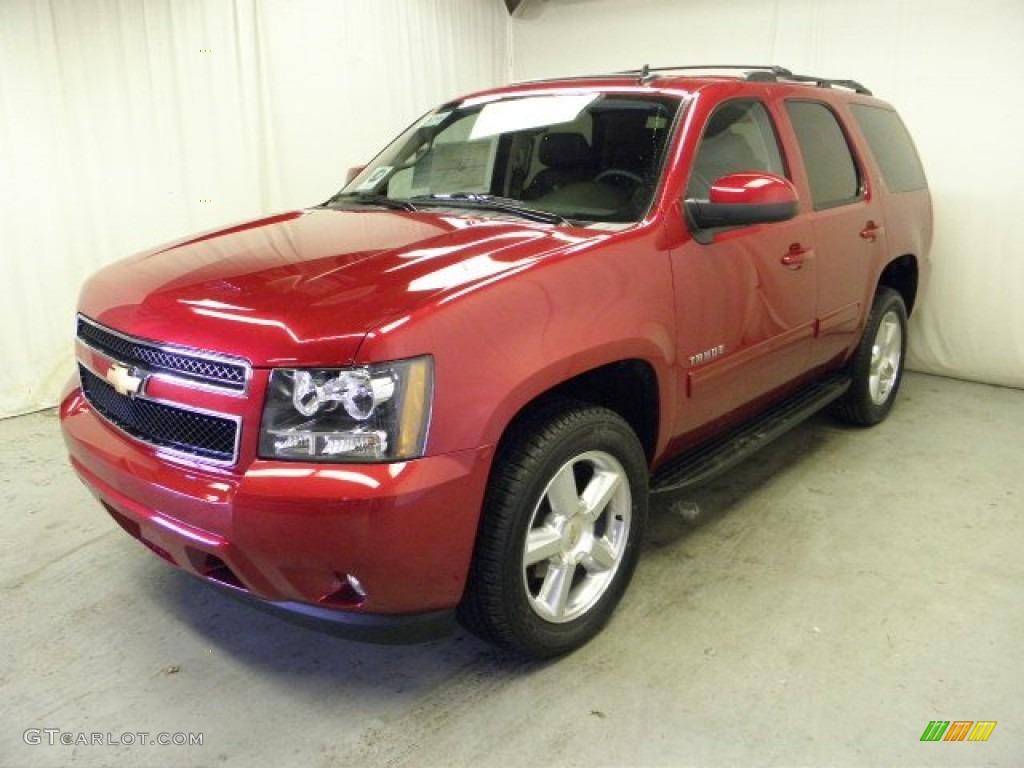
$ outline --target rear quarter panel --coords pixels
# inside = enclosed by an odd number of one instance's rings
[[[849,131],[860,147],[871,185],[880,198],[884,217],[885,231],[885,258],[877,267],[876,280],[891,261],[906,255],[914,256],[918,267],[918,279],[917,296],[921,296],[931,270],[930,254],[933,235],[933,211],[930,190],[926,188],[902,193],[894,193],[888,188],[878,163],[864,134],[847,104],[843,104],[843,115]],[[891,105],[881,100],[856,97],[850,103],[860,103],[896,111]]]

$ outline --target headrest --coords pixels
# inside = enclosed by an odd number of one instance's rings
[[[590,162],[592,158],[591,148],[584,137],[577,133],[549,133],[542,136],[539,151],[539,159],[547,167],[563,168],[584,165]]]
[[[745,163],[753,161],[754,154],[746,138],[731,129],[727,129],[705,140],[707,147],[719,156],[730,158],[733,163],[741,162]]]

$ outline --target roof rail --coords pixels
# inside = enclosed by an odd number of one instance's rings
[[[650,67],[646,65],[640,70],[627,70],[613,73],[619,75],[638,75],[643,80],[653,79],[654,73],[696,70],[743,70],[754,71],[764,74],[771,74],[782,75],[789,74],[789,70],[776,65],[749,65],[729,64],[719,65],[712,64],[708,65],[688,65],[657,67]]]
[[[873,95],[869,89],[857,81],[850,79],[834,79],[808,75],[795,74],[780,67],[777,72],[770,73],[752,72],[746,77],[751,80],[765,79],[780,80],[803,83],[812,83],[819,87],[839,87],[854,91],[859,94]]]
[[[587,80],[606,78],[622,78],[637,79],[642,85],[657,79],[657,73],[665,73],[686,70],[756,70],[769,75],[773,73],[788,74],[789,71],[784,68],[772,65],[688,65],[653,68],[645,64],[641,69],[624,70],[607,73],[575,75],[558,77],[534,79],[524,81],[520,83],[540,83],[558,81]]]
[[[553,80],[580,80],[611,77],[623,77],[636,78],[640,84],[647,84],[657,79],[660,73],[706,70],[739,70],[744,72],[744,79],[754,82],[778,82],[782,81],[813,84],[822,88],[840,87],[865,95],[873,95],[870,90],[857,81],[849,79],[834,79],[815,76],[796,74],[784,67],[776,65],[741,65],[735,64],[713,65],[685,65],[661,67],[651,67],[645,64],[641,69],[626,70],[596,75],[581,75],[530,81],[526,82],[547,82]]]
[[[735,64],[717,65],[685,65],[665,67],[650,67],[646,65],[641,70],[630,70],[614,73],[620,75],[636,75],[642,84],[654,80],[658,73],[697,70],[741,70],[745,72],[745,79],[758,82],[771,82],[786,81],[804,83],[812,83],[820,87],[841,87],[866,95],[871,95],[871,91],[859,82],[849,79],[836,79],[797,74],[784,67],[776,65],[739,65]]]

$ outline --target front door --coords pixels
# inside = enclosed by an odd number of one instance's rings
[[[816,263],[806,220],[799,216],[789,221],[717,231],[704,244],[691,239],[672,253],[673,280],[677,304],[680,407],[674,434],[678,438],[713,420],[728,418],[739,408],[779,389],[806,372],[814,333],[816,306]],[[770,114],[760,100],[740,99],[720,105],[709,118],[696,153],[685,198],[706,198],[710,184],[728,173],[750,171],[788,176]]]

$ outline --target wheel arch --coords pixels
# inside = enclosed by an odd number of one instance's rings
[[[919,269],[917,259],[913,254],[905,254],[890,261],[883,270],[879,278],[876,289],[883,287],[888,287],[899,293],[903,299],[908,316],[912,313],[917,297],[919,282]]]
[[[660,420],[662,415],[661,398],[657,372],[649,361],[637,358],[629,358],[608,363],[580,373],[537,394],[521,406],[503,430],[499,444],[515,432],[515,426],[536,408],[548,406],[559,399],[577,401],[607,408],[622,417],[636,434],[650,465],[657,450]]]

